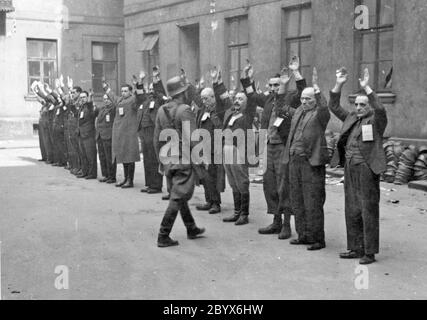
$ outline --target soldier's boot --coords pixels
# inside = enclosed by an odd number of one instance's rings
[[[248,193],[243,193],[245,194],[241,194],[241,211],[239,219],[236,221],[235,225],[238,226],[245,225],[249,223],[249,218],[248,220],[249,212],[250,198],[250,194]]]
[[[187,237],[189,240],[193,240],[199,238],[199,236],[200,236],[205,233],[206,229],[205,228],[201,228],[195,227],[196,228],[188,229],[187,232]]]
[[[278,237],[279,240],[286,240],[291,238],[292,234],[290,222],[291,214],[289,213],[285,213],[284,216],[283,225],[282,223],[282,228]]]
[[[239,219],[241,211],[241,194],[238,192],[233,192],[234,208],[234,214],[231,216],[227,217],[223,219],[223,222],[235,222]]]
[[[125,180],[123,182],[116,184],[116,187],[121,187],[125,185],[127,183],[129,175],[129,169],[128,164],[125,164],[123,165],[124,169],[124,176]]]
[[[134,186],[134,181],[135,167],[135,163],[131,163],[133,164],[129,164],[128,174],[129,172],[128,180],[126,184],[121,187],[124,189],[133,188]]]
[[[280,214],[275,214],[273,217],[273,223],[270,225],[264,228],[261,228],[258,230],[259,234],[265,235],[278,234],[281,232],[282,226],[282,219]]]

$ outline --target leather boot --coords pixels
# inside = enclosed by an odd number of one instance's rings
[[[290,222],[291,215],[287,213],[285,214],[284,215],[284,219],[283,221],[282,228],[278,237],[279,240],[286,240],[291,238],[292,234]]]
[[[275,214],[273,217],[273,223],[270,225],[264,228],[261,228],[258,230],[259,234],[266,235],[274,234],[278,234],[281,232],[282,226],[282,220],[281,215]]]
[[[238,192],[233,192],[234,208],[234,214],[231,216],[227,217],[223,219],[223,222],[235,222],[239,219],[241,210],[241,194]]]
[[[169,236],[163,235],[159,235],[158,238],[158,242],[157,244],[159,248],[164,248],[173,246],[177,246],[179,245],[178,241],[172,240]]]
[[[248,220],[249,212],[250,198],[250,194],[248,193],[244,193],[246,194],[241,194],[241,211],[239,219],[236,221],[235,225],[238,226],[245,225],[249,223],[249,218]]]
[[[189,240],[193,240],[198,238],[203,234],[206,232],[205,228],[201,228],[195,227],[196,228],[187,230],[187,237]]]
[[[132,164],[128,164],[128,179],[126,183],[126,184],[123,185],[122,188],[123,189],[133,188],[134,187],[133,180],[134,182],[135,165],[133,162]]]
[[[123,182],[116,184],[116,187],[120,187],[124,186],[127,182],[128,181],[129,171],[128,164],[123,164],[124,170],[124,176],[125,180]]]

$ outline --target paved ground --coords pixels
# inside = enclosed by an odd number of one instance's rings
[[[317,252],[307,252],[304,247],[293,247],[286,241],[278,241],[275,236],[259,236],[256,230],[271,221],[264,213],[266,208],[261,185],[254,184],[251,188],[251,225],[239,227],[222,223],[221,218],[232,210],[230,190],[224,195],[224,212],[216,217],[195,211],[194,206],[203,200],[202,189],[198,189],[191,203],[198,224],[207,228],[206,238],[195,241],[187,241],[182,221],[178,219],[172,236],[182,244],[178,247],[160,250],[156,246],[157,231],[166,205],[157,194],[152,196],[138,193],[144,182],[140,163],[136,171],[136,189],[122,190],[93,181],[80,181],[61,168],[54,168],[36,161],[39,156],[37,149],[25,148],[21,145],[15,149],[0,149],[0,164],[1,298],[6,299],[300,299],[427,299],[427,210],[427,196],[423,192],[393,185],[383,185],[381,205],[381,253],[376,264],[369,266],[369,290],[358,290],[355,285],[357,262],[337,259],[338,253],[345,248],[345,230],[343,210],[343,187],[333,179],[327,187],[326,220],[327,249]],[[66,266],[69,271],[69,290],[57,290],[54,280],[60,275],[67,275],[61,269],[55,274],[56,266]],[[399,200],[399,204],[392,204],[392,200]]]

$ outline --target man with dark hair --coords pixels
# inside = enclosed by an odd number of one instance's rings
[[[344,182],[345,192],[345,213],[347,232],[347,252],[340,254],[341,259],[353,259],[360,258],[360,264],[370,264],[375,262],[375,256],[379,251],[379,211],[380,189],[380,174],[386,170],[386,159],[383,147],[383,135],[388,122],[386,110],[382,105],[374,91],[369,87],[369,70],[365,69],[363,79],[359,80],[364,93],[358,95],[355,102],[356,110],[349,112],[340,106],[340,100],[342,88],[347,81],[348,75],[344,67],[337,71],[337,79],[335,87],[331,91],[330,109],[343,123],[341,134],[331,165],[333,168],[339,164],[343,165],[345,169],[345,178]]]
[[[314,67],[313,74],[313,87],[305,89],[301,95],[301,105],[296,111],[293,117],[285,151],[283,161],[285,165],[289,164],[290,198],[292,210],[295,215],[296,227],[299,238],[291,241],[291,245],[309,245],[307,249],[311,251],[325,249],[324,216],[323,207],[326,199],[325,186],[326,165],[329,161],[325,133],[330,117],[327,101],[323,96],[317,83],[317,72]]]
[[[79,140],[82,159],[82,174],[77,176],[79,178],[84,178],[87,180],[97,179],[97,153],[95,135],[95,120],[97,116],[97,111],[94,106],[91,97],[88,92],[84,91],[80,94],[80,99],[81,105],[79,111],[79,115],[77,133]]]
[[[100,181],[101,182],[109,184],[116,183],[116,172],[117,166],[116,162],[112,162],[112,137],[113,125],[115,117],[116,111],[116,106],[112,103],[107,95],[103,95],[103,105],[98,114],[96,122],[96,138],[98,147],[98,151],[103,177]]]
[[[186,227],[188,239],[192,240],[203,234],[206,231],[197,227],[189,207],[188,202],[193,196],[195,185],[195,173],[190,159],[186,158],[191,155],[182,154],[182,145],[192,146],[191,137],[192,132],[196,129],[196,121],[195,116],[189,105],[190,101],[188,93],[188,89],[189,85],[185,83],[181,77],[178,76],[171,79],[167,82],[167,89],[169,94],[173,100],[159,108],[157,116],[154,137],[155,150],[163,167],[170,186],[170,196],[169,205],[162,220],[158,238],[158,247],[164,248],[179,245],[178,241],[174,241],[169,237],[179,211]],[[174,164],[172,163],[165,163],[165,159],[169,159],[163,147],[165,145],[160,140],[160,135],[163,129],[175,130],[179,138],[179,146],[172,146],[172,148],[179,147],[179,162]]]
[[[77,176],[82,174],[81,159],[81,154],[79,144],[78,131],[77,133],[79,115],[80,97],[82,90],[79,86],[73,87],[72,79],[68,78],[68,93],[67,102],[68,112],[67,116],[68,130],[68,147],[71,170],[71,173]]]
[[[270,93],[268,96],[255,92],[251,86],[254,81],[250,78],[250,83],[244,83],[245,90],[250,103],[253,103],[262,108],[263,112],[261,122],[261,129],[267,130],[267,161],[266,168],[263,179],[263,188],[265,197],[267,204],[267,213],[273,215],[273,223],[267,227],[259,229],[259,234],[279,234],[279,239],[289,239],[291,236],[291,231],[290,220],[292,212],[290,206],[280,206],[280,202],[284,201],[281,196],[280,192],[280,186],[285,174],[288,174],[286,168],[281,166],[281,160],[286,144],[294,111],[301,104],[300,99],[302,91],[306,88],[306,83],[299,71],[300,62],[298,57],[294,57],[290,63],[289,67],[296,79],[297,91],[286,92],[287,85],[290,80],[290,76],[286,72],[282,75],[278,74],[272,77],[269,81]],[[284,196],[288,197],[290,195],[286,194]],[[282,215],[284,216],[283,222]]]
[[[125,84],[121,86],[121,97],[115,96],[108,84],[104,80],[103,87],[108,97],[116,106],[116,113],[113,125],[112,148],[112,161],[118,164],[123,164],[124,170],[124,181],[116,185],[116,187],[120,187],[124,189],[133,188],[134,186],[135,162],[140,162],[140,152],[137,133],[138,129],[137,116],[137,109],[136,98],[132,91],[132,86]]]

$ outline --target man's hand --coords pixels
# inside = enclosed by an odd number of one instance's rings
[[[38,93],[39,89],[38,87],[39,85],[38,81],[34,81],[31,85],[31,89],[33,93],[34,92],[36,94]]]
[[[44,88],[47,93],[50,94],[53,92],[48,83],[44,83]]]
[[[160,70],[159,66],[155,66],[154,68],[153,66],[153,71],[152,75],[153,79],[153,83],[159,83],[161,79],[160,76]]]
[[[138,83],[138,79],[135,74],[134,76],[133,74],[132,78],[132,82],[135,87]]]
[[[337,81],[336,83],[342,86],[343,85],[348,81],[348,70],[347,72],[346,68],[342,67],[343,68],[338,69],[336,73]]]
[[[320,88],[318,84],[318,75],[317,70],[314,66],[313,70],[312,83],[312,84],[315,91],[315,93],[319,93],[320,92]]]
[[[211,71],[210,69],[210,75],[212,79],[213,84],[218,82],[218,77],[219,73],[216,66],[215,65]]]
[[[59,79],[55,79],[55,89],[59,89],[61,87],[60,82],[60,80]]]
[[[146,74],[142,69],[139,74],[139,79],[142,84],[142,81],[146,78]]]
[[[299,70],[300,66],[300,60],[298,56],[294,56],[294,58],[293,56],[289,65],[289,69],[293,71],[294,72]]]
[[[289,82],[291,79],[291,78],[288,71],[289,71],[287,67],[284,67],[281,71],[280,81],[282,86],[283,85],[286,86]]]
[[[364,90],[367,86],[368,86],[370,77],[368,68],[365,68],[364,72],[363,79],[359,79],[360,85]]]
[[[69,90],[72,90],[74,86],[73,79],[68,76],[67,77],[67,86]]]
[[[245,79],[251,79],[249,80],[253,81],[254,73],[254,71],[252,65],[251,65],[249,60],[247,58],[247,64],[244,70],[244,73]]]
[[[63,88],[65,87],[64,82],[64,78],[62,74],[61,74],[59,79],[60,83],[60,87]]]

